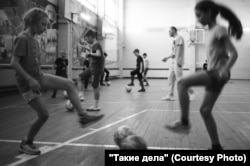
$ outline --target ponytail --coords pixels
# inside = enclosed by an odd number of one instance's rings
[[[236,38],[236,39],[240,39],[242,37],[243,31],[242,25],[240,21],[233,12],[224,6],[219,6],[219,10],[222,17],[229,21],[229,28],[228,30],[230,35]]]
[[[226,19],[229,23],[229,30],[228,28],[229,35],[235,37],[236,39],[240,39],[242,37],[243,31],[242,25],[240,21],[237,17],[231,10],[224,6],[217,4],[214,2],[210,0],[205,0],[198,2],[194,8],[202,11],[206,13],[206,12],[210,11],[212,19],[216,19],[216,16],[220,13],[222,17]]]

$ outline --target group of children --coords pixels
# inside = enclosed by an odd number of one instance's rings
[[[230,39],[230,36],[240,39],[243,33],[241,22],[232,11],[225,7],[208,0],[204,0],[197,3],[195,7],[195,13],[198,21],[203,25],[208,27],[207,46],[208,64],[207,71],[197,72],[191,75],[180,78],[178,82],[178,90],[181,112],[180,120],[170,125],[166,125],[166,128],[174,132],[181,133],[186,133],[190,130],[191,126],[189,119],[189,100],[188,89],[193,86],[206,86],[204,98],[200,110],[203,119],[212,143],[211,149],[222,149],[218,136],[216,124],[212,114],[212,109],[224,86],[230,78],[230,71],[236,60],[238,55],[236,50]],[[14,45],[14,49],[11,64],[16,72],[17,87],[25,100],[36,112],[38,117],[31,126],[29,131],[22,141],[20,146],[20,150],[27,154],[35,155],[40,154],[40,150],[34,146],[33,142],[36,135],[47,120],[49,116],[47,107],[43,98],[41,98],[41,94],[44,89],[61,90],[66,90],[69,98],[78,114],[80,123],[84,124],[99,120],[104,116],[103,114],[89,115],[86,110],[82,105],[80,101],[73,81],[65,78],[48,74],[42,73],[40,69],[40,51],[38,43],[33,36],[42,34],[46,29],[49,19],[46,13],[42,9],[34,8],[28,11],[24,16],[24,29],[15,40]],[[77,79],[78,83],[78,91],[83,92],[82,87],[80,87],[80,83],[91,75],[92,77],[92,85],[94,89],[95,104],[93,110],[98,109],[98,104],[100,95],[99,90],[99,82],[104,70],[104,60],[103,51],[99,43],[97,42],[95,34],[91,31],[86,34],[87,42],[93,47],[87,56],[92,58],[89,68],[79,75]],[[140,92],[146,92],[142,80],[143,64],[143,60],[137,48],[134,53],[137,57],[137,69],[131,72],[131,82],[129,85],[133,86],[133,77],[137,73],[141,87]],[[138,146],[129,144],[135,140],[142,140],[134,136],[136,134],[131,134],[121,141],[116,142],[121,149],[135,149]],[[216,16],[219,14],[229,22],[229,30],[224,27],[216,23]],[[147,146],[140,146],[141,149],[145,148]]]

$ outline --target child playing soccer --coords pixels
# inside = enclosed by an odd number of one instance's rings
[[[35,137],[48,118],[48,109],[43,98],[41,96],[41,91],[45,89],[57,89],[66,90],[70,100],[77,111],[80,119],[79,120],[81,124],[85,124],[94,121],[98,120],[104,116],[102,115],[98,115],[92,116],[86,113],[85,109],[82,106],[80,101],[79,101],[73,81],[65,78],[43,73],[40,68],[40,60],[41,52],[39,47],[38,42],[34,37],[41,34],[46,31],[46,28],[49,21],[47,14],[42,10],[37,8],[33,8],[25,13],[24,18],[24,29],[18,36],[15,40],[14,45],[13,55],[11,61],[11,65],[16,72],[16,76],[17,84],[19,90],[25,100],[36,112],[38,117],[33,123],[26,136],[22,141],[20,147],[20,151],[32,155],[37,155],[41,153],[39,149],[33,145],[33,141]]]
[[[230,36],[240,39],[243,33],[242,26],[240,21],[231,10],[221,5],[217,4],[212,1],[205,0],[197,3],[195,7],[195,13],[198,21],[203,25],[208,25],[209,33],[206,37],[207,41],[206,40],[207,51],[208,67],[207,71],[202,71],[186,77],[183,77],[178,83],[178,90],[180,103],[181,113],[181,119],[172,125],[165,125],[170,130],[176,132],[185,133],[189,131],[191,127],[189,121],[189,97],[187,91],[189,87],[194,86],[206,86],[205,94],[200,110],[203,119],[212,143],[211,149],[216,150],[221,150],[223,149],[220,143],[217,131],[216,123],[212,114],[212,110],[214,105],[220,94],[224,86],[230,78],[230,71],[236,60],[238,56],[237,52],[235,48],[230,39]],[[228,30],[224,27],[216,23],[216,16],[219,14],[229,22],[229,26]]]

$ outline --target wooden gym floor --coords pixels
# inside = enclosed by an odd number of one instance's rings
[[[80,126],[76,112],[67,112],[65,108],[66,99],[63,98],[62,91],[59,91],[56,99],[50,99],[51,92],[47,92],[43,96],[46,100],[50,115],[49,119],[38,134],[34,143],[41,149],[42,154],[38,156],[31,156],[18,153],[20,141],[27,132],[32,122],[36,117],[35,112],[25,104],[20,95],[13,95],[0,98],[0,165],[43,166],[50,165],[57,166],[78,166],[82,165],[93,166],[100,166],[104,165],[104,149],[117,149],[113,141],[113,133],[120,125],[128,125],[139,135],[144,137],[150,149],[206,149],[210,147],[210,141],[202,119],[199,112],[199,109],[203,95],[203,88],[195,88],[198,94],[194,101],[191,102],[190,108],[190,118],[192,125],[191,133],[188,135],[181,135],[172,133],[164,129],[164,125],[173,121],[179,118],[179,107],[178,98],[174,101],[161,101],[161,98],[167,94],[167,80],[163,79],[158,80],[156,79],[149,80],[150,86],[146,88],[146,92],[142,93],[136,92],[139,88],[137,79],[131,93],[125,91],[126,84],[130,81],[127,79],[112,80],[111,86],[106,86],[101,88],[101,98],[100,102],[101,112],[105,114],[105,117],[96,123],[86,126]],[[219,134],[221,142],[225,149],[250,149],[250,81],[243,81],[235,80],[226,85],[214,108],[213,113],[216,120]],[[85,107],[89,107],[93,102],[93,94],[92,90],[88,90],[85,95],[86,100],[82,103]]]

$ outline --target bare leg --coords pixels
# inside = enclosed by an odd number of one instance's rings
[[[94,107],[98,108],[99,101],[100,97],[100,88],[98,88],[100,87],[96,88],[95,87],[94,92],[95,106]]]
[[[203,101],[201,106],[200,111],[206,127],[212,143],[212,147],[214,145],[219,145],[219,148],[221,148],[219,139],[217,129],[216,123],[214,119],[212,114],[212,110],[216,101],[218,98],[220,93],[216,93],[211,91],[206,91]]]
[[[34,122],[30,128],[28,133],[27,136],[27,140],[29,141],[33,141],[35,137],[40,130],[41,128],[47,120],[49,116],[46,105],[41,97],[38,97],[30,102],[29,104],[36,112],[38,116],[38,117]]]
[[[46,85],[48,89],[59,89],[66,90],[70,100],[74,107],[77,111],[79,115],[82,115],[85,111],[85,110],[82,106],[77,94],[75,86],[72,80],[67,79],[62,77],[59,77],[47,74],[44,74],[44,77],[49,77],[47,78],[48,82],[44,84]]]
[[[78,90],[79,92],[83,92],[83,86],[81,78],[78,76],[77,77],[77,84]]]
[[[189,87],[194,86],[206,86],[211,85],[211,81],[206,72],[199,72],[192,75],[190,75],[186,77],[181,78],[178,82],[178,91],[180,103],[181,111],[181,119],[185,121],[188,120],[189,112],[189,98],[188,91]]]

